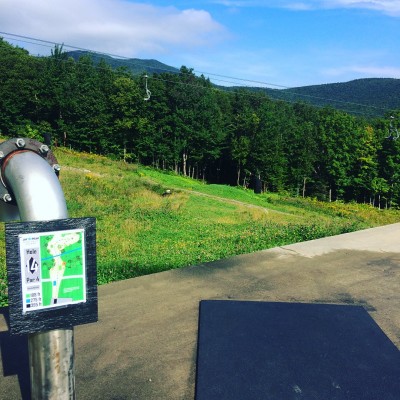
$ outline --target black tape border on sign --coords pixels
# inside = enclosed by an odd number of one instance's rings
[[[96,219],[91,217],[42,221],[5,223],[6,260],[8,279],[9,312],[10,320],[10,333],[17,335],[28,334],[52,330],[71,328],[76,325],[94,322],[98,320],[97,272],[96,263]],[[86,253],[86,302],[58,307],[40,310],[23,314],[21,273],[19,241],[19,234],[59,231],[75,229],[84,229]]]

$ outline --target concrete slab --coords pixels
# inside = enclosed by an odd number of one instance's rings
[[[199,301],[205,299],[231,299],[315,303],[355,304],[364,306],[393,343],[400,349],[400,223],[386,226],[277,248],[200,265],[109,284],[99,288],[99,323],[75,327],[76,383],[77,399],[146,399],[194,399],[198,312]],[[27,385],[26,353],[23,348],[27,341],[10,339],[4,318],[0,315],[0,342],[2,359],[0,363],[0,399],[26,399]],[[4,359],[15,353],[19,360],[5,365]]]

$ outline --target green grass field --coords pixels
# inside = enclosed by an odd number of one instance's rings
[[[201,182],[148,168],[114,161],[96,155],[76,153],[59,147],[54,152],[62,168],[60,178],[67,202],[70,217],[95,217],[97,221],[97,253],[98,283],[103,284],[114,281],[210,261],[278,246],[396,222],[400,219],[400,212],[396,210],[378,210],[366,205],[334,203],[324,203],[309,199],[283,197],[271,193],[256,195],[250,190],[219,185],[208,185]],[[4,226],[2,223],[0,231],[2,245],[0,249],[0,306],[7,304],[7,291],[4,240]],[[167,189],[172,190],[170,195],[162,196]]]

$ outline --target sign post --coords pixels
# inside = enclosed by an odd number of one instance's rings
[[[9,294],[10,328],[11,334],[28,334],[29,358],[31,381],[31,399],[75,399],[75,388],[73,327],[78,324],[97,321],[97,286],[96,279],[95,218],[69,219],[64,195],[57,177],[60,167],[47,146],[33,140],[17,138],[0,144],[0,164],[1,168],[0,197],[4,209],[11,210],[13,205],[17,207],[21,222],[6,223],[6,247]]]
[[[32,399],[75,399],[73,327],[80,324],[96,322],[98,317],[97,302],[95,218],[77,218],[42,221],[6,223],[6,245],[10,323],[11,334],[28,334]]]
[[[30,334],[57,329],[69,329],[76,325],[88,323],[97,321],[97,295],[95,218],[68,218],[64,219],[42,221],[6,223],[6,247],[10,320],[10,328],[11,334]]]

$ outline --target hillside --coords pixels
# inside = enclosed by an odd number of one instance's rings
[[[121,68],[125,68],[133,74],[135,75],[140,74],[146,72],[150,74],[171,73],[179,73],[179,70],[175,68],[162,63],[156,60],[150,59],[140,59],[134,58],[130,59],[124,58],[118,58],[112,57],[108,55],[83,51],[71,51],[66,53],[67,55],[75,60],[77,60],[83,56],[89,55],[96,65],[102,59],[114,69]]]
[[[97,259],[99,284],[196,264],[283,245],[390,223],[398,221],[399,211],[391,210],[380,210],[364,205],[320,202],[306,199],[282,197],[271,193],[258,195],[249,190],[221,185],[207,185],[199,181],[177,175],[127,163],[114,161],[94,154],[80,153],[57,147],[54,152],[61,167],[60,181],[66,198],[70,217],[94,216],[97,220]],[[0,251],[0,307],[6,304],[6,277],[4,246]],[[0,236],[4,243],[4,224],[0,224]],[[167,189],[171,190],[171,194],[165,195]]]
[[[371,78],[367,79],[360,79],[342,83],[337,83],[299,87],[280,90],[269,90],[270,96],[274,98],[291,101],[304,101],[317,106],[326,106],[326,105],[352,113],[368,114],[372,116],[383,116],[388,110],[400,109],[400,79],[380,78]]]
[[[8,135],[39,138],[45,133],[51,135],[55,143],[77,150],[100,154],[146,165],[159,166],[213,183],[222,183],[253,188],[257,184],[267,191],[314,197],[320,200],[339,200],[369,203],[378,207],[397,207],[400,203],[400,186],[397,178],[400,173],[398,158],[400,141],[390,140],[399,136],[396,132],[400,127],[400,111],[390,111],[386,118],[358,118],[332,108],[320,108],[307,104],[273,100],[264,93],[256,93],[244,90],[233,93],[215,89],[205,76],[198,77],[191,68],[182,67],[178,74],[151,77],[146,83],[140,75],[130,76],[129,72],[118,72],[102,63],[100,68],[86,58],[76,62],[57,48],[51,57],[33,57],[26,52],[0,40],[0,132]],[[151,102],[147,97],[146,89],[151,91]],[[375,88],[371,96],[380,89]]]
[[[283,89],[267,89],[259,87],[247,88],[248,90],[265,92],[273,99],[291,102],[305,102],[319,107],[328,106],[354,114],[361,114],[365,116],[378,117],[384,116],[391,110],[400,109],[400,79],[382,78],[369,78],[365,79],[359,79],[347,82],[306,86]],[[134,74],[140,74],[146,72],[150,74],[171,73],[175,74],[179,73],[179,69],[162,63],[156,60],[136,59],[119,59],[106,55],[81,51],[72,51],[66,53],[77,61],[81,56],[90,55],[96,64],[102,59],[114,69],[122,67],[126,68]],[[229,91],[237,89],[240,87],[226,87],[219,85],[214,85],[222,90]]]
[[[400,108],[400,79],[384,78],[368,78],[364,79],[359,79],[347,82],[305,86],[283,89],[276,89],[256,87],[248,87],[247,90],[266,93],[271,98],[277,100],[281,100],[292,103],[299,102],[304,102],[319,107],[329,106],[336,109],[341,110],[354,115],[361,115],[367,117],[383,117],[392,111]],[[230,87],[229,90],[239,89],[239,87]]]

